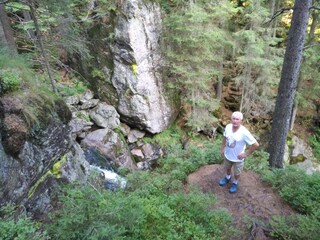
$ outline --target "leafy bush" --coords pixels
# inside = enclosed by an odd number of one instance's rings
[[[154,143],[158,144],[162,147],[166,149],[168,149],[171,147],[178,147],[182,148],[180,141],[181,136],[182,134],[181,130],[178,126],[174,125],[171,126],[171,127],[156,135],[152,138],[144,138],[144,142],[149,143]]]
[[[312,214],[315,210],[320,209],[320,173],[315,173],[312,175],[307,175],[304,171],[293,166],[288,166],[285,170],[281,169],[277,169],[264,176],[264,179],[272,184],[279,192],[282,197],[294,208],[300,212],[306,214]]]
[[[315,133],[315,134],[309,137],[309,139],[308,139],[311,146],[314,154],[317,159],[319,159],[318,161],[320,161],[320,132],[320,128],[318,128]]]
[[[19,90],[22,84],[26,85],[31,82],[34,77],[33,71],[31,69],[30,64],[24,56],[20,55],[13,55],[5,49],[0,48],[0,93],[4,93]]]
[[[273,218],[270,224],[273,230],[271,235],[277,239],[281,239],[300,240],[302,239],[315,240],[319,239],[320,233],[320,223],[319,219],[312,215],[310,216],[300,215],[293,215],[286,217],[280,217],[280,216]]]
[[[15,91],[19,89],[22,82],[21,74],[14,69],[0,69],[0,83],[3,93]]]
[[[11,240],[26,240],[24,239],[40,240],[49,239],[46,233],[40,230],[40,225],[35,222],[27,218],[25,214],[20,214],[15,212],[15,209],[11,206],[7,206],[0,209],[0,216],[2,216],[0,219],[0,239]]]
[[[181,191],[169,193],[163,188],[167,182],[165,178],[157,177],[154,179],[151,175],[147,174],[142,179],[145,184],[136,184],[143,187],[128,192],[122,191],[113,192],[105,191],[100,193],[91,188],[78,188],[69,189],[61,199],[64,207],[52,216],[53,224],[47,225],[47,229],[53,239],[154,239],[228,239],[228,235],[224,232],[230,232],[227,227],[230,222],[230,217],[225,212],[217,211],[211,211],[210,206],[215,203],[215,198],[209,194],[204,194],[197,190],[193,190],[187,194]]]
[[[244,168],[247,170],[251,170],[263,175],[265,173],[269,171],[269,161],[268,163],[269,154],[266,152],[262,150],[259,150],[254,152],[246,158]]]
[[[285,169],[278,169],[271,171],[262,178],[273,185],[279,192],[281,197],[291,205],[295,209],[304,215],[297,214],[287,217],[278,217],[273,219],[270,223],[273,229],[272,235],[278,239],[319,239],[320,233],[320,173],[315,173],[312,175],[308,175],[302,170],[294,166],[290,166]]]
[[[221,142],[215,143],[208,141],[194,141],[188,149],[184,150],[174,141],[170,141],[170,137],[178,140],[177,132],[172,130],[165,133],[163,138],[156,138],[157,142],[168,146],[167,156],[161,160],[161,166],[154,172],[136,171],[127,175],[127,186],[126,190],[112,192],[108,191],[99,192],[89,187],[68,189],[65,195],[61,197],[63,208],[51,216],[53,224],[47,225],[46,228],[52,239],[82,239],[86,238],[95,239],[210,239],[229,239],[233,231],[228,228],[231,222],[230,216],[225,212],[211,210],[216,201],[215,197],[211,194],[206,194],[197,189],[191,189],[187,194],[183,190],[183,183],[188,173],[193,171],[203,164],[216,162],[220,160],[219,146]]]
[[[77,94],[81,94],[85,92],[87,90],[87,86],[82,82],[78,80],[72,80],[74,81],[70,84],[59,84],[58,89],[59,93],[63,96],[72,96]]]
[[[201,166],[206,164],[221,163],[223,158],[220,155],[220,147],[221,143],[220,139],[214,140],[217,142],[208,141],[195,139],[190,141],[188,149],[183,149],[177,146],[172,146],[166,157],[160,161],[160,166],[157,170],[161,173],[170,173],[172,179],[177,179],[183,181],[187,176],[189,174],[197,169]]]

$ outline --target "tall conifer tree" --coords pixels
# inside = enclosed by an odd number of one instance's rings
[[[213,113],[219,106],[219,101],[214,94],[214,86],[216,79],[222,77],[222,69],[220,66],[224,59],[224,53],[231,52],[232,41],[229,38],[225,22],[231,15],[233,8],[229,1],[210,1],[209,3],[200,1],[195,3],[191,2],[183,9],[179,11],[170,13],[165,20],[166,32],[165,51],[168,62],[168,66],[175,77],[176,81],[173,85],[181,90],[182,103],[184,111],[184,116],[188,126],[195,130],[201,130],[207,125],[211,125],[215,120]],[[225,19],[221,19],[222,14]]]
[[[290,119],[293,107],[294,99],[296,92],[298,77],[302,56],[302,52],[309,19],[309,11],[312,4],[312,0],[296,0],[295,2],[292,20],[289,32],[287,45],[284,59],[276,104],[273,116],[273,120],[271,134],[271,138],[269,142],[268,150],[270,154],[269,162],[271,167],[282,168],[286,142],[290,124]]]

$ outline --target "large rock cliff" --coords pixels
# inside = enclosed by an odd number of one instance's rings
[[[162,23],[160,7],[157,3],[153,3],[149,1],[137,0],[123,0],[117,11],[116,16],[112,16],[104,19],[106,21],[96,25],[88,32],[92,57],[90,65],[80,61],[77,65],[82,73],[91,83],[91,87],[95,92],[99,99],[107,102],[115,107],[120,115],[121,121],[125,122],[130,126],[153,133],[159,133],[168,127],[175,119],[179,110],[177,99],[178,94],[166,86],[165,77],[160,73],[163,66],[163,55],[160,48],[160,44],[162,35]]]
[[[153,133],[158,133],[165,129],[173,120],[175,112],[169,96],[165,90],[165,86],[160,71],[162,63],[162,57],[159,44],[161,35],[161,17],[159,5],[150,3],[146,4],[140,0],[126,0],[120,9],[124,14],[118,16],[115,32],[114,61],[114,73],[112,78],[112,82],[117,92],[119,100],[117,107],[118,111],[122,117],[130,125],[134,125]]]
[[[53,207],[52,198],[57,185],[63,182],[82,181],[86,181],[87,164],[84,160],[83,153],[72,140],[70,137],[70,129],[67,124],[71,118],[71,114],[64,102],[56,100],[51,104],[44,102],[34,100],[32,107],[30,107],[30,102],[11,96],[4,96],[0,98],[0,206],[9,203],[13,203],[17,205],[23,206],[27,209],[31,216],[40,217],[44,214],[48,213]],[[29,104],[30,109],[26,109],[26,104]]]

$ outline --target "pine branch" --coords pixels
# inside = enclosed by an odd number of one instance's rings
[[[304,46],[303,49],[304,50],[305,50],[312,47],[319,46],[320,44],[318,43],[314,44],[312,44]]]
[[[289,11],[293,9],[294,8],[280,8],[282,9],[277,10],[273,15],[270,20],[265,23],[265,24],[269,24],[270,23],[276,18],[282,14]]]

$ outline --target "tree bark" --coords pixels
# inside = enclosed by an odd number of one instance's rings
[[[0,4],[0,46],[8,48],[12,53],[17,54],[17,48],[10,22],[6,13],[4,4]]]
[[[30,12],[25,10],[24,12],[23,10],[23,14],[24,20],[25,22],[32,21],[32,19],[30,15]],[[31,29],[27,29],[28,36],[29,36],[32,41],[35,41],[36,40],[36,36],[33,30]]]
[[[281,75],[273,118],[271,133],[271,137],[269,142],[268,151],[270,155],[269,160],[270,167],[283,168],[283,160],[287,137],[290,125],[290,120],[292,112],[298,79],[299,70],[301,63],[303,48],[307,30],[309,17],[309,10],[312,4],[312,0],[296,0],[295,2],[292,20],[288,36],[287,44]]]
[[[310,28],[310,30],[308,38],[308,44],[311,44],[313,41],[315,37],[315,32],[319,17],[319,13],[318,11],[314,11],[312,14],[312,22]]]
[[[316,11],[315,11],[310,15],[312,16],[312,20],[308,37],[306,45],[312,45],[312,44],[314,41],[315,36],[315,32],[319,17],[319,13]],[[292,113],[290,124],[290,131],[293,130],[296,117],[296,114],[298,110],[298,105],[297,100],[295,100]],[[303,79],[303,75],[301,71],[298,78],[297,91],[299,92],[300,88],[301,90]],[[305,60],[303,56],[301,63],[301,66],[303,66]]]
[[[39,45],[41,53],[46,69],[51,83],[53,92],[56,93],[57,93],[57,91],[51,69],[44,46],[44,45],[42,41],[40,28],[38,22],[38,20],[35,13],[35,9],[32,1],[30,0],[28,2],[28,4],[30,8],[30,14],[35,26],[35,30],[37,35],[37,38]]]

